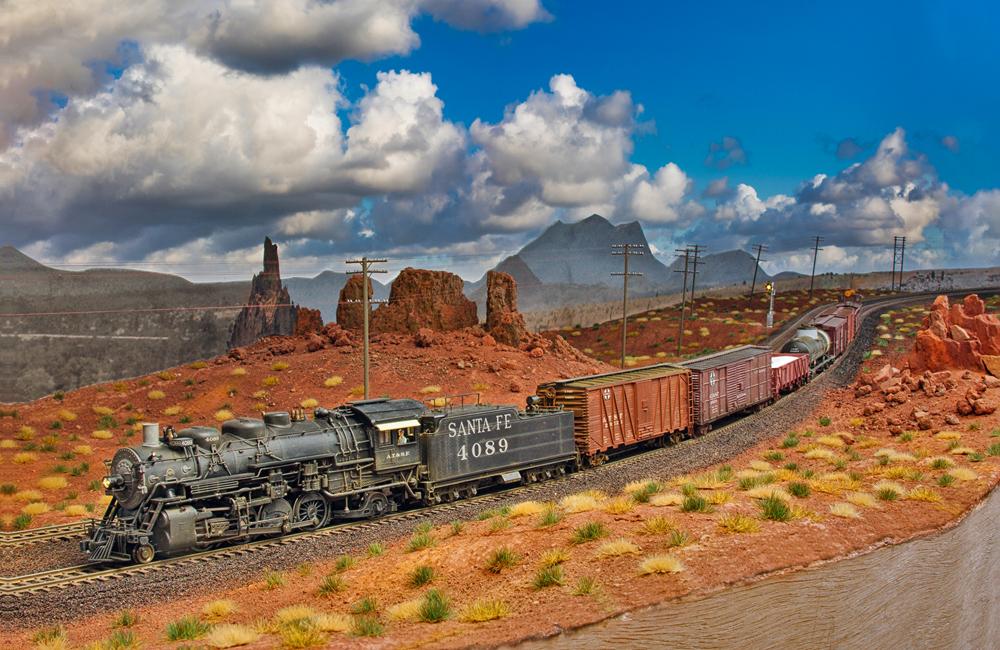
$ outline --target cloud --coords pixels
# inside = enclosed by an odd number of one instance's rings
[[[739,139],[734,137],[724,136],[721,142],[710,142],[709,147],[709,153],[703,162],[703,167],[712,167],[721,171],[737,164],[745,166],[749,164],[748,159],[748,155],[743,148]]]
[[[941,145],[947,149],[952,153],[956,155],[960,153],[960,147],[958,138],[954,136],[945,136],[940,139]]]
[[[457,28],[482,32],[495,32],[520,29],[537,22],[550,22],[554,17],[547,12],[538,0],[420,0],[419,5],[436,19]]]
[[[853,159],[863,153],[865,148],[853,138],[846,138],[839,143],[836,150],[836,156],[842,160]]]
[[[733,188],[728,186],[729,179],[727,175],[720,178],[711,180],[708,184],[706,188],[702,193],[702,198],[722,198],[732,196],[734,192]]]

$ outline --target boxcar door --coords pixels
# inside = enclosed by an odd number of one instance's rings
[[[702,421],[709,422],[717,418],[720,413],[720,407],[724,405],[722,396],[725,394],[725,368],[707,370],[708,382],[708,418]]]
[[[747,403],[748,375],[747,370],[747,366],[752,363],[752,360],[739,362],[736,366],[736,391],[735,408],[732,410],[739,411],[746,407]]]
[[[636,430],[638,439],[644,439],[651,436],[654,430],[654,406],[652,403],[652,390],[653,384],[652,380],[636,381]]]

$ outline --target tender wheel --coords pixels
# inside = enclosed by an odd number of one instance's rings
[[[135,548],[132,553],[132,557],[137,564],[148,564],[153,560],[155,553],[154,548],[149,544],[142,544]]]
[[[329,519],[329,505],[322,495],[315,493],[310,493],[302,496],[297,500],[293,509],[293,518],[295,522],[312,521],[316,522],[305,527],[306,530],[314,530],[322,527],[326,525]]]
[[[384,494],[376,492],[371,494],[369,500],[369,506],[372,518],[381,517],[388,511],[389,507],[388,500]]]

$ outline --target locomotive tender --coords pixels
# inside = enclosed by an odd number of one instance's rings
[[[374,517],[396,510],[401,503],[418,502],[428,505],[473,496],[481,488],[495,483],[534,482],[573,470],[579,460],[574,446],[572,414],[560,408],[533,408],[525,412],[508,405],[465,404],[433,409],[414,399],[375,399],[348,404],[335,409],[316,408],[310,421],[302,411],[266,413],[262,419],[240,418],[224,422],[220,429],[198,426],[175,432],[167,426],[161,438],[156,424],[144,425],[142,445],[119,449],[109,463],[105,486],[113,498],[101,520],[91,525],[81,546],[89,561],[150,562],[158,555],[175,555],[224,543],[323,527],[331,521]]]
[[[707,432],[718,419],[748,410],[756,410],[802,384],[845,351],[859,328],[860,296],[848,291],[840,304],[826,308],[799,331],[779,355],[764,347],[744,346],[675,364],[663,364],[541,384],[524,411],[509,405],[471,404],[460,395],[445,401],[446,407],[434,408],[413,399],[376,399],[350,403],[334,409],[316,408],[310,421],[303,411],[265,413],[263,419],[239,418],[222,423],[221,430],[197,425],[177,432],[167,426],[161,438],[156,424],[144,425],[143,445],[119,449],[107,464],[106,490],[113,498],[101,520],[93,522],[80,546],[90,562],[151,562],[156,555],[168,556],[259,537],[320,528],[331,522],[380,516],[408,503],[429,505],[472,497],[483,487],[507,483],[531,483],[604,463],[611,455],[643,445],[664,445]]]

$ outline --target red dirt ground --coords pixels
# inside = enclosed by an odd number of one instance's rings
[[[264,592],[260,579],[215,593],[172,600],[169,620],[157,603],[142,611],[134,632],[150,648],[175,648],[162,635],[167,623],[188,612],[199,616],[205,603],[218,598],[232,599],[238,608],[224,620],[248,626],[271,620],[266,633],[246,648],[281,648],[282,628],[273,622],[281,607],[304,604],[320,613],[348,615],[352,604],[371,594],[379,600],[385,636],[361,639],[330,631],[322,642],[328,648],[428,648],[487,647],[557,632],[647,605],[703,594],[775,573],[846,557],[956,524],[1000,479],[1000,456],[1000,443],[1000,414],[962,417],[958,426],[943,422],[977,377],[954,373],[955,386],[936,398],[908,391],[906,403],[888,406],[871,416],[861,416],[865,407],[885,401],[878,392],[857,399],[853,389],[836,390],[796,428],[798,444],[783,447],[786,432],[727,462],[734,474],[712,488],[696,488],[700,496],[727,495],[712,513],[686,513],[676,505],[626,504],[616,510],[612,500],[603,498],[597,510],[571,514],[550,528],[537,528],[538,515],[510,517],[511,527],[490,534],[490,521],[469,521],[457,536],[444,526],[432,532],[438,543],[422,551],[406,553],[407,540],[389,540],[385,555],[364,559],[342,573],[350,588],[331,598],[317,596],[319,582],[334,569],[334,557],[314,557],[310,573],[287,572],[285,586]],[[333,350],[241,365],[227,362],[197,370],[181,368],[177,379],[125,382],[125,391],[85,389],[66,396],[62,403],[49,398],[19,408],[19,420],[3,419],[2,439],[12,439],[14,424],[29,423],[42,434],[62,407],[80,415],[67,429],[86,440],[97,421],[89,407],[104,404],[115,409],[116,419],[142,410],[143,417],[169,421],[158,413],[176,403],[196,422],[214,422],[212,414],[226,402],[239,414],[253,412],[249,395],[270,375],[281,381],[269,390],[268,403],[284,408],[311,396],[328,405],[342,401],[359,381],[358,353]],[[469,391],[477,381],[491,385],[485,394],[497,402],[522,401],[536,383],[564,374],[581,374],[602,368],[544,357],[535,363],[522,351],[484,349],[473,334],[459,334],[452,349],[418,350],[404,340],[377,347],[376,393],[419,397],[422,386],[439,385],[443,393]],[[409,572],[420,563],[434,567],[438,575],[432,585],[451,597],[456,616],[437,624],[387,619],[387,606],[419,597],[426,590],[407,587]],[[758,500],[741,489],[740,478],[769,473],[783,489],[794,481],[811,485],[811,495],[788,500],[799,508],[789,522],[763,520]],[[923,310],[890,313],[881,332],[889,337],[872,346],[869,371],[876,372],[886,363],[902,364]],[[875,483],[891,478],[907,494],[919,494],[922,487],[941,500],[874,500],[874,507],[855,505],[859,518],[836,517],[829,508],[846,503],[850,493],[876,494]],[[537,590],[531,586],[544,551],[557,547],[568,549],[570,558],[563,563],[564,585]],[[459,615],[466,605],[481,599],[502,599],[513,611],[508,617],[485,623],[465,623]],[[111,634],[111,615],[83,619],[69,626],[68,637],[74,647]],[[670,553],[685,565],[680,573],[642,576],[637,568],[645,557]],[[484,556],[499,546],[512,547],[523,559],[496,575],[484,569]],[[669,517],[689,542],[673,547],[668,534],[642,534],[641,525],[655,516]],[[574,529],[588,521],[600,521],[611,531],[605,540],[574,545],[569,540]],[[626,537],[640,547],[639,555],[596,558],[603,541]],[[734,534],[720,527],[723,516],[743,513],[760,527],[759,532]],[[683,483],[704,485],[707,474],[685,477],[657,477],[665,494],[680,495]],[[918,432],[910,414],[918,409],[932,413],[933,429]],[[50,459],[20,466],[35,473],[18,479],[21,487],[30,487]],[[598,584],[596,595],[573,596],[572,587],[587,576]],[[108,457],[118,440],[96,441],[93,458]],[[338,388],[322,388],[322,380],[335,374],[346,378]],[[487,364],[506,359],[516,367],[491,373]],[[893,437],[886,427],[891,417],[909,433]],[[19,502],[7,496],[0,504],[14,513]],[[936,470],[932,459],[945,457],[952,467]],[[456,361],[472,359],[473,370],[457,370]],[[157,388],[168,395],[161,400],[150,400],[147,393]],[[276,360],[290,363],[285,371],[268,370]],[[980,454],[950,453],[954,443]],[[877,460],[891,450],[897,455],[885,464]],[[18,647],[29,646],[28,635],[14,640]],[[231,376],[237,367],[246,367],[247,376]],[[10,469],[8,449],[2,467]],[[789,462],[798,468],[778,471]]]

